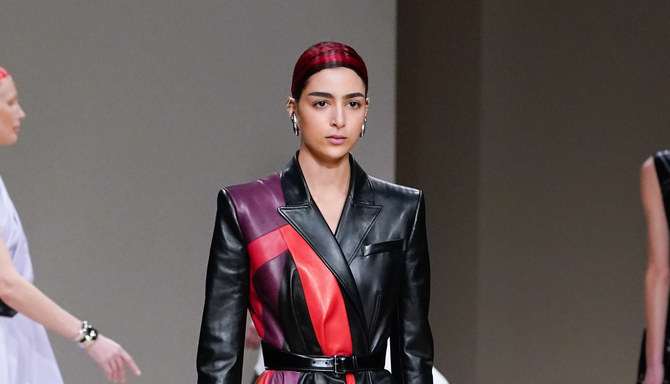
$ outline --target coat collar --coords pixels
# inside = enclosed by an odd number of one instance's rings
[[[286,205],[299,205],[312,203],[312,199],[298,161],[298,150],[281,174],[281,179],[283,192]],[[374,194],[369,182],[368,176],[350,154],[349,158],[351,173],[348,200],[352,200],[353,203],[372,205],[374,204]]]
[[[350,263],[381,210],[381,206],[374,205],[374,192],[371,186],[368,176],[350,154],[349,157],[351,173],[348,197],[345,202],[335,235],[336,240],[347,262]],[[311,211],[309,228],[302,228],[306,230],[313,228],[323,237],[333,237],[332,233],[313,200],[308,188],[298,161],[298,151],[294,156],[285,169],[281,174],[281,183],[286,206]]]
[[[296,154],[281,175],[281,183],[286,205],[279,208],[279,212],[313,249],[335,276],[359,315],[359,322],[367,340],[367,326],[359,292],[349,265],[362,245],[364,239],[378,217],[382,207],[374,204],[374,193],[367,175],[350,155],[351,174],[349,191],[335,236],[331,231],[311,196],[299,165]]]

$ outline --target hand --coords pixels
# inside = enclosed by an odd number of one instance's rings
[[[654,367],[647,367],[643,384],[662,384],[664,376],[664,367],[661,365]]]
[[[96,341],[85,350],[89,355],[104,371],[109,381],[116,383],[119,382],[125,382],[125,365],[138,377],[141,372],[129,354],[116,342],[100,334]]]

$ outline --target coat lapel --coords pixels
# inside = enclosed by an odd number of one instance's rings
[[[364,239],[375,222],[382,208],[374,203],[372,190],[369,183],[367,174],[360,167],[356,162],[351,159],[352,175],[352,179],[349,195],[344,207],[335,236],[348,263],[351,263],[356,254],[360,248]]]
[[[278,211],[284,218],[303,238],[323,261],[336,278],[358,314],[359,323],[363,329],[367,329],[362,303],[355,280],[348,263],[379,214],[381,207],[373,205],[371,200],[372,194],[367,181],[367,176],[351,158],[352,174],[350,190],[335,237],[312,200],[297,160],[297,153],[281,175],[281,180],[286,206],[279,207]]]

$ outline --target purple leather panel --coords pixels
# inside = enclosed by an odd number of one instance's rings
[[[285,266],[288,251],[286,251],[259,267],[253,277],[253,283],[257,294],[264,303],[270,305],[272,309],[276,314],[277,310],[279,290],[281,282],[282,276]]]
[[[277,211],[277,207],[285,205],[281,185],[279,174],[275,173],[264,178],[250,183],[238,185],[226,188],[233,200],[235,207],[239,223],[246,241],[248,244],[263,235],[282,226],[287,224]]]
[[[262,318],[263,324],[265,328],[264,331],[264,336],[263,340],[278,349],[282,349],[285,339],[279,323],[278,322],[276,317],[271,313],[267,312],[267,305],[263,303],[262,306],[263,307]]]
[[[269,381],[270,384],[297,384],[299,379],[300,373],[293,371],[273,371],[273,375]]]
[[[279,290],[288,252],[288,250],[267,262],[258,268],[252,279],[256,293],[262,305],[262,319],[264,327],[264,340],[280,350],[283,346],[285,338],[277,319]]]

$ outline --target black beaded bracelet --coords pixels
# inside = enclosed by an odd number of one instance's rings
[[[85,349],[92,345],[98,337],[98,331],[90,324],[86,321],[83,321],[82,327],[79,331],[77,336],[74,341],[79,343],[78,345],[83,349]]]

